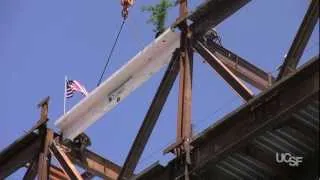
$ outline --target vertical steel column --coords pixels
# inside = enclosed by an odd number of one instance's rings
[[[180,24],[181,33],[180,48],[181,46],[180,65],[180,70],[179,99],[178,106],[177,133],[177,142],[189,141],[192,135],[191,126],[191,111],[192,89],[192,74],[193,56],[193,52],[191,46],[191,42],[190,38],[191,34],[188,26],[186,20]],[[188,14],[188,4],[187,0],[180,0],[180,18]]]
[[[176,155],[179,156],[181,155],[181,151],[185,154],[184,169],[184,176],[185,180],[189,180],[189,165],[191,164],[190,155],[190,138],[192,137],[191,120],[191,113],[192,91],[193,53],[191,44],[191,35],[186,19],[180,25],[181,32],[180,45],[181,52],[180,59],[180,74],[179,91],[178,108],[177,131],[177,146],[175,149]],[[179,18],[185,17],[188,13],[188,0],[180,0],[180,5],[179,10],[180,16]]]
[[[143,122],[135,139],[129,152],[118,178],[120,180],[127,179],[132,176],[141,156],[151,134],[154,127],[155,126],[164,105],[176,78],[178,74],[179,70],[179,53],[180,53],[179,49],[176,49],[172,56],[171,61],[160,84],[155,96],[152,101],[152,102]]]
[[[47,180],[49,176],[48,174],[50,165],[51,156],[49,151],[49,147],[50,147],[53,140],[53,131],[49,129],[47,129],[47,126],[45,122],[44,124],[40,125],[39,130],[39,135],[42,139],[41,146],[40,145],[41,148],[38,159],[38,179],[41,180]],[[41,109],[41,113],[39,122],[44,122],[48,120],[48,104],[49,98],[47,98],[44,100],[38,105]]]
[[[39,155],[38,162],[38,179],[41,180],[47,180],[49,176],[49,171],[51,156],[49,149],[50,146],[53,140],[53,131],[44,127],[43,126],[44,136],[44,141],[43,143],[42,150]]]

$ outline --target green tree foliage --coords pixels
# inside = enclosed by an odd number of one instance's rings
[[[151,13],[151,17],[148,19],[147,23],[149,23],[153,24],[154,28],[153,31],[157,33],[164,31],[165,27],[165,23],[167,15],[167,10],[172,7],[173,7],[174,4],[169,0],[159,0],[161,1],[157,4],[148,6],[143,6],[142,9],[143,12],[149,12]]]

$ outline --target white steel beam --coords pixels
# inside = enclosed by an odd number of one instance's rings
[[[159,71],[164,65],[168,64],[175,49],[179,47],[180,38],[178,34],[170,29],[168,29],[153,41],[117,71],[113,74],[99,86],[91,92],[68,112],[57,120],[55,124],[62,132],[64,138],[72,139],[81,133],[96,121],[113,108],[132,92],[146,81],[155,73]]]

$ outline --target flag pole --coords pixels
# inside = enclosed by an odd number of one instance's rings
[[[65,76],[64,85],[64,115],[66,111],[66,89],[67,83],[66,85],[67,81],[67,76]]]

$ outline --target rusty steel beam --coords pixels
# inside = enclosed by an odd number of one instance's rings
[[[192,91],[192,83],[193,61],[193,51],[191,47],[191,33],[186,21],[183,21],[180,25],[181,32],[180,45],[181,50],[180,59],[180,69],[179,88],[178,107],[177,130],[177,137],[176,141],[178,142],[183,141],[188,139],[192,136],[191,125],[191,113]],[[188,14],[188,0],[181,0],[179,8],[180,18]]]
[[[31,163],[28,168],[23,178],[23,180],[34,180],[37,174],[38,158],[35,158]]]
[[[56,166],[51,164],[49,168],[49,179],[52,180],[70,180],[70,179],[65,173],[62,169]],[[37,174],[37,161],[34,160],[30,165],[27,164],[26,166],[28,169],[23,178],[25,180],[31,180],[35,179],[35,178]],[[32,168],[32,172],[27,173],[31,170]]]
[[[58,146],[55,141],[54,141],[51,146],[51,149],[54,155],[69,177],[72,179],[82,180],[82,178],[81,176],[74,165],[68,157]]]
[[[190,180],[189,171],[189,166],[191,165],[190,152],[190,143],[192,135],[192,126],[191,128],[192,118],[191,114],[192,112],[192,88],[193,66],[193,57],[192,40],[191,41],[192,36],[189,25],[188,25],[186,20],[180,24],[181,33],[180,42],[180,50],[181,48],[180,57],[180,69],[179,88],[178,105],[177,128],[177,132],[176,140],[177,146],[173,149],[176,156],[179,157],[183,157],[182,155],[184,154],[184,158],[183,162],[184,166],[184,180]],[[182,18],[188,14],[188,0],[180,0],[179,13],[179,17]]]
[[[284,61],[281,67],[277,80],[279,80],[285,76],[295,71],[301,57],[307,44],[310,37],[317,22],[319,17],[319,0],[312,0],[306,13],[292,44],[287,55],[286,56]]]
[[[93,152],[86,149],[82,154],[73,147],[70,147],[71,151],[66,153],[68,156],[73,163],[83,168],[94,175],[107,180],[116,180],[120,172],[121,168],[121,167],[114,163]]]
[[[39,155],[38,162],[38,179],[41,180],[47,180],[49,175],[49,173],[48,175],[50,163],[51,157],[51,155],[49,151],[49,147],[51,146],[54,136],[54,134],[52,130],[45,127],[42,128],[44,129],[40,129],[40,136],[42,135],[41,131],[44,131],[43,135],[45,136],[43,137],[41,137],[43,142],[42,143],[42,149]]]
[[[148,140],[157,121],[168,96],[179,71],[179,62],[178,60],[180,51],[177,49],[174,53],[172,57],[171,61],[167,69],[163,78],[155,95],[148,111],[140,128],[127,157],[118,179],[122,180],[131,176],[132,176],[138,162]]]
[[[22,137],[0,153],[0,179],[5,178],[20,168],[25,166],[29,162],[36,158],[40,151],[41,139],[39,135],[32,132]],[[81,157],[80,153],[75,150],[72,147],[71,150],[68,154],[73,162],[83,168],[91,172],[95,175],[105,179],[115,180],[120,172],[121,167],[102,157],[86,149],[83,157]],[[59,136],[57,134],[53,134],[56,136]]]
[[[46,123],[43,123],[43,125],[38,127],[39,131],[39,135],[42,139],[40,150],[40,152],[38,156],[38,179],[41,180],[47,180],[49,176],[49,169],[51,161],[51,155],[49,151],[49,147],[50,147],[54,137],[54,134],[52,130],[48,129]],[[48,121],[48,109],[49,97],[48,97],[42,101],[38,104],[38,107],[41,108],[40,121],[39,119],[39,123]]]
[[[214,42],[206,42],[208,43],[203,43],[204,46],[211,51],[211,53],[215,55],[219,59],[237,76],[248,83],[260,90],[266,90],[275,80],[275,79],[272,75],[265,72],[265,71],[250,63],[243,58],[237,55],[231,51],[219,45]]]
[[[44,127],[48,119],[47,117],[48,113],[48,105],[50,97],[47,97],[41,101],[38,105],[39,108],[41,108],[40,116],[40,120],[38,120],[37,124],[34,126],[23,136],[10,145],[0,153],[0,180],[5,178],[20,168],[26,165],[26,163],[30,162],[35,159],[37,159],[38,154],[40,150],[40,147],[43,143],[42,138],[40,138],[38,134],[33,131],[40,129]],[[28,176],[32,177],[34,173],[33,172],[33,167],[28,170]]]
[[[41,140],[36,133],[29,133],[16,141],[7,148],[3,150],[0,154],[0,179],[4,179],[11,174],[17,170],[22,167],[36,157],[39,152],[40,148]]]
[[[53,165],[50,165],[49,174],[49,179],[52,180],[70,180],[70,179],[61,168],[57,167]]]
[[[176,142],[172,144],[163,151],[165,154],[171,152],[178,156],[182,154],[187,150],[188,163],[190,163],[189,152],[189,142],[192,136],[191,121],[191,113],[192,91],[192,85],[193,63],[193,50],[191,46],[191,42],[192,34],[185,18],[188,16],[188,0],[179,1],[179,12],[180,16],[179,16],[175,25],[179,27],[181,31],[180,44],[180,48],[181,50],[179,60],[180,73],[179,82],[178,110],[177,119]]]
[[[0,153],[0,179],[4,179],[17,170],[22,167],[26,166],[28,162],[35,160],[39,161],[39,153],[42,153],[41,157],[41,161],[42,167],[39,166],[41,174],[45,175],[48,171],[50,178],[54,179],[61,179],[60,176],[54,177],[55,174],[60,173],[54,169],[50,168],[45,164],[49,164],[50,160],[50,155],[48,152],[48,148],[50,145],[53,137],[59,137],[58,133],[53,133],[52,130],[46,128],[45,124],[48,119],[48,105],[49,97],[48,97],[38,104],[41,109],[41,114],[40,119],[35,126],[33,126],[31,130],[29,130],[27,134],[23,136],[1,152]],[[102,157],[86,149],[83,154],[79,152],[73,147],[71,147],[71,152],[67,152],[73,162],[85,169],[91,173],[104,179],[111,180],[115,180],[120,172],[121,167]],[[28,166],[27,166],[30,172],[27,172],[25,179],[32,179],[34,173],[34,169],[39,163],[32,163]],[[36,130],[40,130],[36,134]],[[47,137],[48,131],[50,135]]]
[[[54,137],[54,134],[52,130],[48,129],[46,123],[41,123],[43,122],[47,122],[48,120],[48,110],[49,96],[42,101],[38,104],[38,107],[41,108],[40,119],[38,123],[39,124],[43,124],[38,127],[39,132],[39,136],[41,139],[40,151],[37,159],[38,161],[37,165],[38,167],[38,179],[41,180],[47,180],[49,176],[49,169],[51,161],[51,155],[49,151],[49,147],[50,147]]]
[[[197,41],[194,45],[194,47],[201,56],[211,65],[226,82],[245,100],[248,101],[253,98],[254,94],[250,91],[250,89],[245,86],[237,76],[232,73],[218,58],[199,41]]]
[[[192,23],[190,27],[192,32],[193,32],[194,36],[200,36],[209,30],[209,29],[214,27],[236,12],[248,3],[251,1],[249,0],[218,0],[220,1],[214,0],[210,0],[206,2],[203,5],[196,9],[196,11],[188,18],[194,22]]]
[[[40,119],[35,126],[33,126],[29,132],[30,133],[37,129],[39,130],[39,135],[41,138],[40,151],[38,157],[34,158],[27,170],[23,178],[24,179],[34,179],[38,173],[38,179],[43,180],[49,179],[48,178],[48,172],[50,161],[50,157],[48,159],[48,156],[50,156],[49,150],[49,145],[50,147],[53,137],[53,133],[51,130],[47,130],[46,125],[47,120],[48,122],[48,106],[50,98],[49,96],[45,98],[38,104],[39,109],[40,108],[41,108],[40,117]]]

